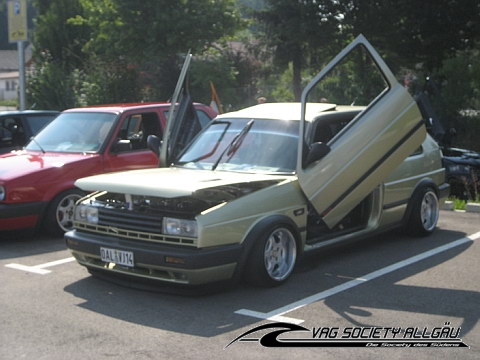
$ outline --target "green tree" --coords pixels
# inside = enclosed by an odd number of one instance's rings
[[[341,7],[338,1],[328,0],[320,2],[313,0],[300,0],[296,1],[286,0],[266,0],[267,8],[256,12],[256,17],[264,26],[264,35],[263,39],[268,46],[273,49],[274,64],[282,70],[286,70],[291,62],[293,75],[292,84],[295,100],[300,98],[302,86],[301,81],[302,69],[311,66],[315,67],[317,63],[322,62],[331,47],[335,42],[338,27],[342,18]]]
[[[345,15],[343,31],[355,36],[362,33],[391,60],[391,65],[397,68],[403,67],[411,67],[415,64],[422,64],[424,69],[430,72],[441,67],[444,60],[456,56],[457,51],[472,48],[480,35],[480,5],[477,0],[426,0],[422,1],[412,0],[351,0],[345,3]]]
[[[149,94],[156,100],[167,100],[174,88],[179,69],[179,62],[183,61],[180,55],[185,54],[190,48],[193,54],[200,54],[221,38],[235,32],[241,23],[233,0],[183,0],[179,1],[157,0],[145,0],[141,2],[133,0],[81,0],[87,13],[83,19],[93,31],[91,39],[85,46],[85,50],[105,60],[117,63],[120,58],[129,66],[137,70],[140,77],[141,86],[149,90]]]
[[[28,77],[27,92],[27,99],[31,106],[38,108],[44,108],[61,110],[78,105],[76,94],[81,82],[82,71],[84,56],[82,52],[83,44],[87,41],[89,34],[89,28],[82,24],[75,24],[70,19],[82,13],[83,9],[78,0],[33,0],[39,15],[36,19],[36,30],[33,37],[34,50],[33,55],[34,66]]]
[[[39,13],[36,36],[34,42],[36,54],[44,54],[43,58],[37,56],[39,66],[35,72],[35,85],[31,88],[32,96],[40,107],[44,104],[44,94],[37,93],[41,89],[54,98],[49,104],[58,103],[54,108],[109,102],[151,100],[167,100],[173,90],[180,69],[178,64],[183,62],[182,55],[190,49],[195,54],[200,54],[224,36],[234,33],[241,23],[233,0],[182,0],[178,1],[154,0],[135,1],[131,0],[35,0]],[[47,90],[54,83],[53,78],[64,80],[57,85],[71,87],[63,90],[66,100],[53,95],[58,89]],[[56,74],[63,71],[63,75]]]

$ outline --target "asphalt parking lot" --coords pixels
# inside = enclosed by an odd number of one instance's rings
[[[480,269],[480,214],[442,211],[438,230],[428,238],[409,238],[398,232],[387,233],[361,242],[337,248],[306,258],[300,263],[290,281],[282,287],[270,289],[258,289],[241,284],[231,289],[224,289],[202,296],[188,296],[132,289],[91,277],[85,269],[74,262],[62,239],[42,236],[16,238],[11,236],[0,239],[0,275],[2,286],[0,294],[0,359],[195,359],[208,357],[212,359],[240,359],[372,358],[475,359],[480,358],[480,282],[478,276]],[[298,326],[305,330],[287,332],[279,336],[284,341],[268,342],[264,337],[272,328],[265,329],[246,334],[250,329],[273,324],[278,328]],[[417,349],[432,340],[441,330],[451,336],[432,347]],[[396,332],[396,341],[387,341]]]

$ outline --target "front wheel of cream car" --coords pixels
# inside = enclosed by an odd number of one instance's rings
[[[289,277],[293,271],[297,257],[297,242],[294,233],[289,226],[279,224],[268,229],[255,245],[252,250],[246,271],[246,280],[251,284],[256,286],[271,287],[279,285],[285,282]]]
[[[406,230],[410,235],[419,236],[425,236],[431,234],[436,228],[439,216],[439,202],[438,197],[434,189],[429,186],[423,186],[412,198],[413,201],[410,215],[406,225]]]

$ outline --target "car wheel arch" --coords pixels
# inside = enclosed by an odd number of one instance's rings
[[[404,214],[403,219],[403,224],[407,221],[411,214],[414,203],[414,200],[416,196],[417,195],[426,187],[431,187],[435,192],[438,197],[439,195],[439,191],[438,187],[433,180],[434,179],[428,178],[424,178],[416,184],[408,201],[407,208]]]
[[[241,279],[245,272],[250,257],[256,243],[261,240],[272,227],[281,224],[289,228],[291,231],[295,239],[297,247],[297,259],[303,255],[303,245],[299,228],[292,219],[285,215],[277,214],[263,218],[254,224],[245,237],[244,241],[242,243],[243,250],[238,262],[233,278],[237,281]]]
[[[402,222],[404,229],[408,232],[408,227],[410,220],[414,215],[414,210],[416,206],[416,202],[419,198],[421,196],[426,192],[426,189],[432,189],[436,196],[438,201],[440,192],[438,187],[435,183],[430,177],[423,179],[416,185],[408,202],[406,210],[404,214]]]
[[[52,235],[57,235],[61,234],[60,228],[56,229],[52,218],[57,210],[58,205],[61,201],[65,200],[67,196],[77,195],[81,197],[85,195],[85,192],[76,187],[72,185],[71,187],[63,188],[54,194],[45,204],[44,210],[42,216],[41,221],[39,225],[44,227],[46,231]],[[59,224],[56,221],[55,224]]]

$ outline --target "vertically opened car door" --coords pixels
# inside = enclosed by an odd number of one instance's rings
[[[299,155],[297,169],[300,185],[313,206],[328,227],[333,227],[383,181],[400,163],[420,146],[426,135],[424,120],[413,98],[403,86],[399,84],[392,72],[365,37],[360,35],[331,61],[310,83],[302,92],[302,119],[300,129]],[[325,156],[310,163],[302,161],[314,141],[311,134],[315,126],[307,125],[305,117],[310,102],[320,102],[337,103],[337,110],[347,109],[360,110],[356,115],[334,125],[337,130],[327,142],[330,151]],[[327,116],[320,115],[312,124],[317,125]]]
[[[166,128],[163,137],[163,141],[159,156],[160,160],[160,166],[168,167],[175,159],[178,155],[202,128],[200,121],[193,105],[193,101],[188,88],[188,73],[192,55],[188,52],[177,82],[176,88],[172,97]]]

